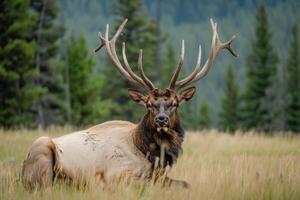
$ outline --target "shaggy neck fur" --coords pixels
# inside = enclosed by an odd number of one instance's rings
[[[160,158],[162,155],[163,162],[160,161],[161,167],[165,168],[167,165],[172,166],[176,161],[178,157],[182,152],[181,144],[182,144],[184,137],[184,130],[181,128],[179,118],[177,113],[175,113],[175,117],[174,122],[172,127],[170,127],[168,132],[163,132],[161,133],[157,132],[156,128],[151,120],[149,111],[142,119],[138,125],[134,133],[134,142],[137,147],[147,158],[152,164],[153,169],[155,166],[155,162],[156,158]],[[161,155],[161,151],[165,153]]]

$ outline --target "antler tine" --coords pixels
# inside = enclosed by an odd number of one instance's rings
[[[201,57],[202,53],[201,46],[200,44],[198,50],[198,55],[196,64],[193,72],[188,76],[182,80],[177,82],[176,83],[175,88],[183,87],[193,79],[194,79],[196,75],[200,72]]]
[[[125,43],[124,43],[122,48],[123,58],[125,65],[125,67],[123,67],[117,55],[115,48],[115,44],[128,20],[126,18],[118,28],[115,34],[111,40],[109,40],[109,24],[106,25],[106,29],[105,36],[104,38],[100,32],[98,34],[101,43],[99,45],[94,51],[95,52],[99,51],[103,46],[105,46],[109,57],[112,61],[117,70],[127,79],[132,82],[137,84],[142,87],[148,90],[152,90],[154,87],[152,84],[150,88],[150,84],[146,82],[135,74],[130,67],[130,66],[127,59],[125,51]]]
[[[115,48],[115,44],[122,31],[128,20],[129,19],[125,19],[122,23],[117,30],[115,34],[109,43],[110,50],[112,54],[118,63],[121,65],[121,64],[118,58]],[[108,30],[109,24],[107,24],[107,29],[106,34],[105,36],[108,41]]]
[[[193,83],[201,79],[206,76],[210,69],[214,61],[220,50],[225,48],[226,49],[235,57],[238,57],[238,54],[232,49],[230,45],[234,41],[235,37],[236,36],[232,36],[232,37],[229,41],[222,43],[219,38],[219,36],[217,30],[217,23],[210,19],[212,31],[213,31],[212,44],[208,59],[200,71],[192,78],[191,77],[190,79],[191,75],[185,79],[176,83],[177,88],[181,88],[188,85]],[[189,81],[186,80],[189,78]]]
[[[105,38],[101,38],[101,43],[103,40],[106,47],[108,55],[111,59],[113,63],[119,72],[126,78],[131,81],[135,82],[128,73],[123,67],[120,62],[116,55],[115,50],[111,48],[111,42],[114,41],[113,44],[115,43],[115,40],[109,41],[108,34],[109,36],[109,24],[107,24],[106,27]],[[127,22],[127,19],[125,19],[121,26],[118,28],[117,33],[122,31],[123,27],[122,25]],[[112,37],[115,38],[116,40],[116,37]]]
[[[231,45],[231,44],[235,38],[237,36],[233,35],[231,39],[226,42],[222,43],[219,38],[219,36],[217,30],[217,23],[212,20],[214,19],[210,19],[211,24],[213,32],[212,48],[214,46],[218,47],[217,51],[218,50],[225,48],[235,57],[238,57],[238,54],[232,49],[230,45]],[[215,56],[216,56],[218,52],[216,52]]]
[[[138,59],[138,69],[140,73],[141,77],[146,84],[151,90],[155,89],[154,85],[153,84],[147,76],[145,75],[142,64],[142,56],[143,52],[142,49],[140,49]]]
[[[235,38],[235,36],[234,36],[228,41],[224,43],[221,42],[217,31],[217,23],[210,19],[213,32],[212,47],[210,52],[209,57],[205,64],[201,70],[194,79],[191,83],[201,79],[206,76],[220,50],[224,48],[228,49],[231,54],[235,57],[238,57],[234,50],[231,49],[230,45],[233,41]]]
[[[179,76],[181,70],[183,66],[184,60],[185,49],[184,40],[182,40],[181,51],[179,62],[175,72],[172,77],[170,82],[169,89],[174,90],[175,88],[176,82]]]
[[[128,62],[126,54],[126,46],[124,41],[122,44],[122,51],[123,59],[125,66],[126,71],[128,72],[130,76],[142,86],[144,86],[144,83],[142,79],[141,81],[141,78],[136,75],[132,70]]]
[[[104,45],[105,47],[105,43],[104,38],[101,33],[102,32],[98,32],[98,36],[100,40],[100,45],[99,43],[98,47],[97,47],[92,51],[95,53],[99,51]]]
[[[127,77],[128,74],[124,69],[116,54],[115,48],[114,48],[117,37],[114,36],[112,40],[109,40],[109,36],[108,38],[109,32],[109,24],[107,24],[106,27],[105,38],[107,51],[114,64],[118,67],[117,68],[121,73],[122,74]],[[116,33],[116,34],[122,30],[124,26],[121,25],[118,29]],[[122,24],[125,22],[127,22],[127,20],[124,20],[124,22]],[[130,78],[131,80],[131,77]]]
[[[234,57],[239,57],[239,55],[230,47],[232,46],[230,46],[235,39],[236,37],[234,34],[231,39],[223,44],[222,48],[226,48]]]
[[[117,40],[125,26],[128,20],[127,18],[126,18],[119,27],[111,41],[115,43],[116,39]]]

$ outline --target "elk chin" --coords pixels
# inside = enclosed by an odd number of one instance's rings
[[[157,132],[161,133],[166,132],[168,132],[169,128],[165,126],[163,127],[157,127]]]

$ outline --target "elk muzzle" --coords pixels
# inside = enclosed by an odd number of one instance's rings
[[[155,122],[157,129],[158,132],[163,132],[161,131],[167,132],[169,128],[169,117],[167,115],[163,114],[160,114],[155,117]]]

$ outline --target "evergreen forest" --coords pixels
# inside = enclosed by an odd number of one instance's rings
[[[215,128],[233,133],[237,130],[254,130],[270,133],[286,131],[300,133],[300,40],[299,35],[300,23],[300,0],[237,0],[233,1],[223,0],[171,0],[17,0],[1,0],[0,8],[0,127],[5,128],[25,127],[31,129],[40,128],[44,129],[54,126],[72,126],[85,127],[116,119],[138,122],[147,110],[143,107],[138,105],[128,97],[127,88],[137,88],[118,73],[107,56],[105,48],[96,53],[92,52],[99,43],[98,32],[105,33],[106,23],[110,24],[110,37],[124,19],[128,17],[128,22],[117,44],[117,51],[121,58],[121,43],[126,41],[126,51],[128,60],[135,72],[139,49],[143,49],[143,65],[146,73],[156,86],[163,89],[167,88],[172,75],[178,64],[181,45],[181,40],[185,40],[185,59],[181,78],[191,73],[196,63],[198,45],[202,45],[202,56],[201,67],[206,62],[211,46],[212,31],[210,25],[210,18],[217,22],[219,35],[222,41],[228,40],[233,35],[237,36],[231,47],[238,52],[239,57],[235,58],[225,51],[221,51],[209,73],[204,79],[196,83],[197,91],[192,101],[179,108],[183,124],[186,129],[204,129]]]

